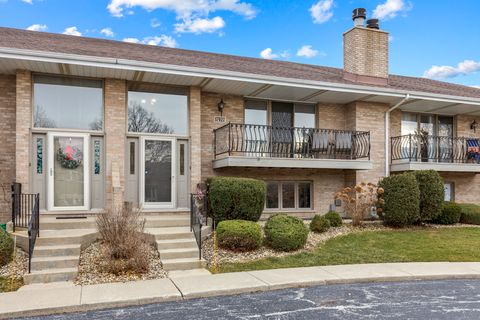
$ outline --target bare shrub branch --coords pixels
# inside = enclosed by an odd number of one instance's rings
[[[127,208],[114,211],[108,211],[98,215],[96,221],[99,232],[105,246],[105,254],[108,261],[106,264],[108,271],[115,274],[131,271],[142,273],[148,271],[148,262],[147,255],[145,251],[147,247],[146,238],[143,233],[145,224],[145,220],[141,216],[140,211]]]

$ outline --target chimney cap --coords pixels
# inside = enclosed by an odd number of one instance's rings
[[[367,21],[367,28],[373,29],[377,29],[378,31],[379,27],[379,20],[377,19],[370,19],[368,20]]]
[[[366,9],[364,8],[357,8],[353,10],[352,19],[353,20],[357,19],[358,18],[366,18]]]

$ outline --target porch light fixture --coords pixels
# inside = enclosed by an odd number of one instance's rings
[[[475,134],[477,127],[478,129],[478,124],[475,119],[471,124],[470,127],[470,129],[474,131]]]
[[[225,107],[225,103],[223,99],[223,97],[220,102],[219,102],[217,106],[218,106],[218,110],[220,111],[222,116],[223,116],[223,111]]]

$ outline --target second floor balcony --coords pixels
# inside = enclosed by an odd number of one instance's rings
[[[309,128],[283,127],[276,127],[264,125],[230,123],[224,126],[214,130],[214,168],[231,167],[264,167],[297,168],[351,169],[372,169],[370,158],[370,132]]]
[[[391,171],[403,171],[432,169],[438,171],[463,172],[480,172],[480,141],[476,138],[440,136],[421,134],[410,134],[391,138]]]

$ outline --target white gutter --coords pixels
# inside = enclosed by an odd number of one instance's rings
[[[390,156],[389,149],[389,144],[390,138],[389,140],[390,132],[390,113],[401,106],[411,98],[409,93],[407,93],[404,98],[385,112],[385,176],[389,176],[390,172],[389,163]]]

